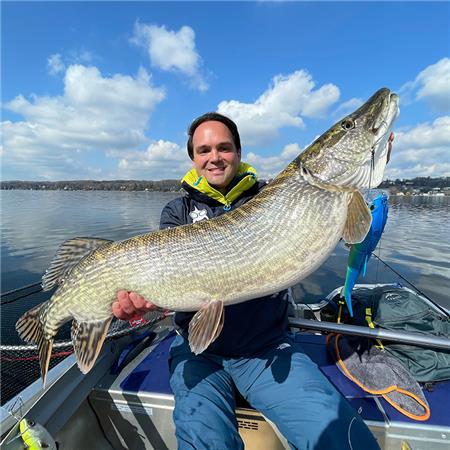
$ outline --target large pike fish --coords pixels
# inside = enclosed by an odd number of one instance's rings
[[[153,232],[117,242],[99,239],[75,238],[62,244],[54,261],[43,278],[43,288],[47,290],[59,286],[50,300],[30,310],[19,319],[16,326],[21,339],[38,344],[42,377],[45,382],[54,337],[63,323],[72,320],[72,341],[80,370],[85,373],[91,369],[102,347],[112,316],[112,306],[118,290],[136,291],[161,308],[179,311],[197,311],[190,323],[189,338],[191,349],[198,355],[220,334],[223,325],[224,305],[230,305],[273,293],[297,283],[315,270],[326,260],[341,238],[352,244],[363,240],[371,224],[371,215],[358,189],[377,186],[381,181],[388,153],[387,140],[398,111],[398,97],[387,89],[381,89],[356,111],[337,123],[315,141],[293,161],[260,193],[242,206],[217,218],[188,225]]]

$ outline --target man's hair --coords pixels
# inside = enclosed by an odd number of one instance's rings
[[[193,121],[190,126],[188,130],[188,135],[187,148],[188,154],[192,161],[194,156],[193,151],[193,136],[195,131],[199,125],[205,122],[210,121],[217,121],[223,123],[229,130],[232,136],[235,147],[239,152],[241,149],[241,145],[240,138],[237,126],[234,121],[227,117],[221,114],[214,112],[209,112],[200,116]]]

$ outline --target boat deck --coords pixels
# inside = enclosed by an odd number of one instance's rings
[[[170,346],[175,336],[173,332],[170,332],[145,350],[118,374],[111,375],[111,382],[105,380],[90,394],[92,404],[108,435],[114,435],[120,445],[128,444],[129,448],[139,448],[143,445],[147,448],[170,449],[176,447],[172,417],[174,402],[169,383],[169,376],[167,360]],[[384,449],[399,448],[403,440],[416,449],[428,449],[431,442],[433,449],[450,449],[450,416],[447,411],[450,400],[449,382],[435,383],[431,391],[424,391],[430,406],[431,416],[429,420],[422,422],[415,421],[401,414],[381,397],[375,397],[361,389],[343,375],[335,365],[325,346],[325,337],[321,335],[298,333],[294,337],[302,346],[307,354],[319,365],[320,369],[361,415],[369,426]],[[247,449],[269,448],[274,450],[288,448],[285,440],[261,414],[251,408],[243,399],[239,399],[237,410],[238,423]],[[139,439],[134,444],[129,439]],[[259,446],[264,442],[264,447]]]

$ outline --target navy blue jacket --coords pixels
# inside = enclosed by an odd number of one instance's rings
[[[259,351],[264,349],[267,345],[283,336],[287,330],[288,302],[287,290],[272,295],[225,307],[224,326],[218,338],[208,347],[207,351],[220,355],[229,357],[250,356]],[[183,182],[183,187],[188,195],[171,200],[164,208],[161,215],[160,229],[192,223],[196,221],[216,217],[228,211],[223,204]],[[174,321],[184,336],[188,336],[188,325],[195,312],[176,312]],[[258,182],[244,193],[231,205],[231,209],[238,207],[257,194],[266,183]]]

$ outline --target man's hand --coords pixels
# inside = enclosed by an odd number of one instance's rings
[[[116,301],[112,304],[112,311],[115,317],[122,320],[130,320],[136,318],[136,316],[143,316],[146,312],[157,309],[157,306],[148,301],[140,295],[134,292],[130,292],[123,290],[117,292],[117,296]]]

